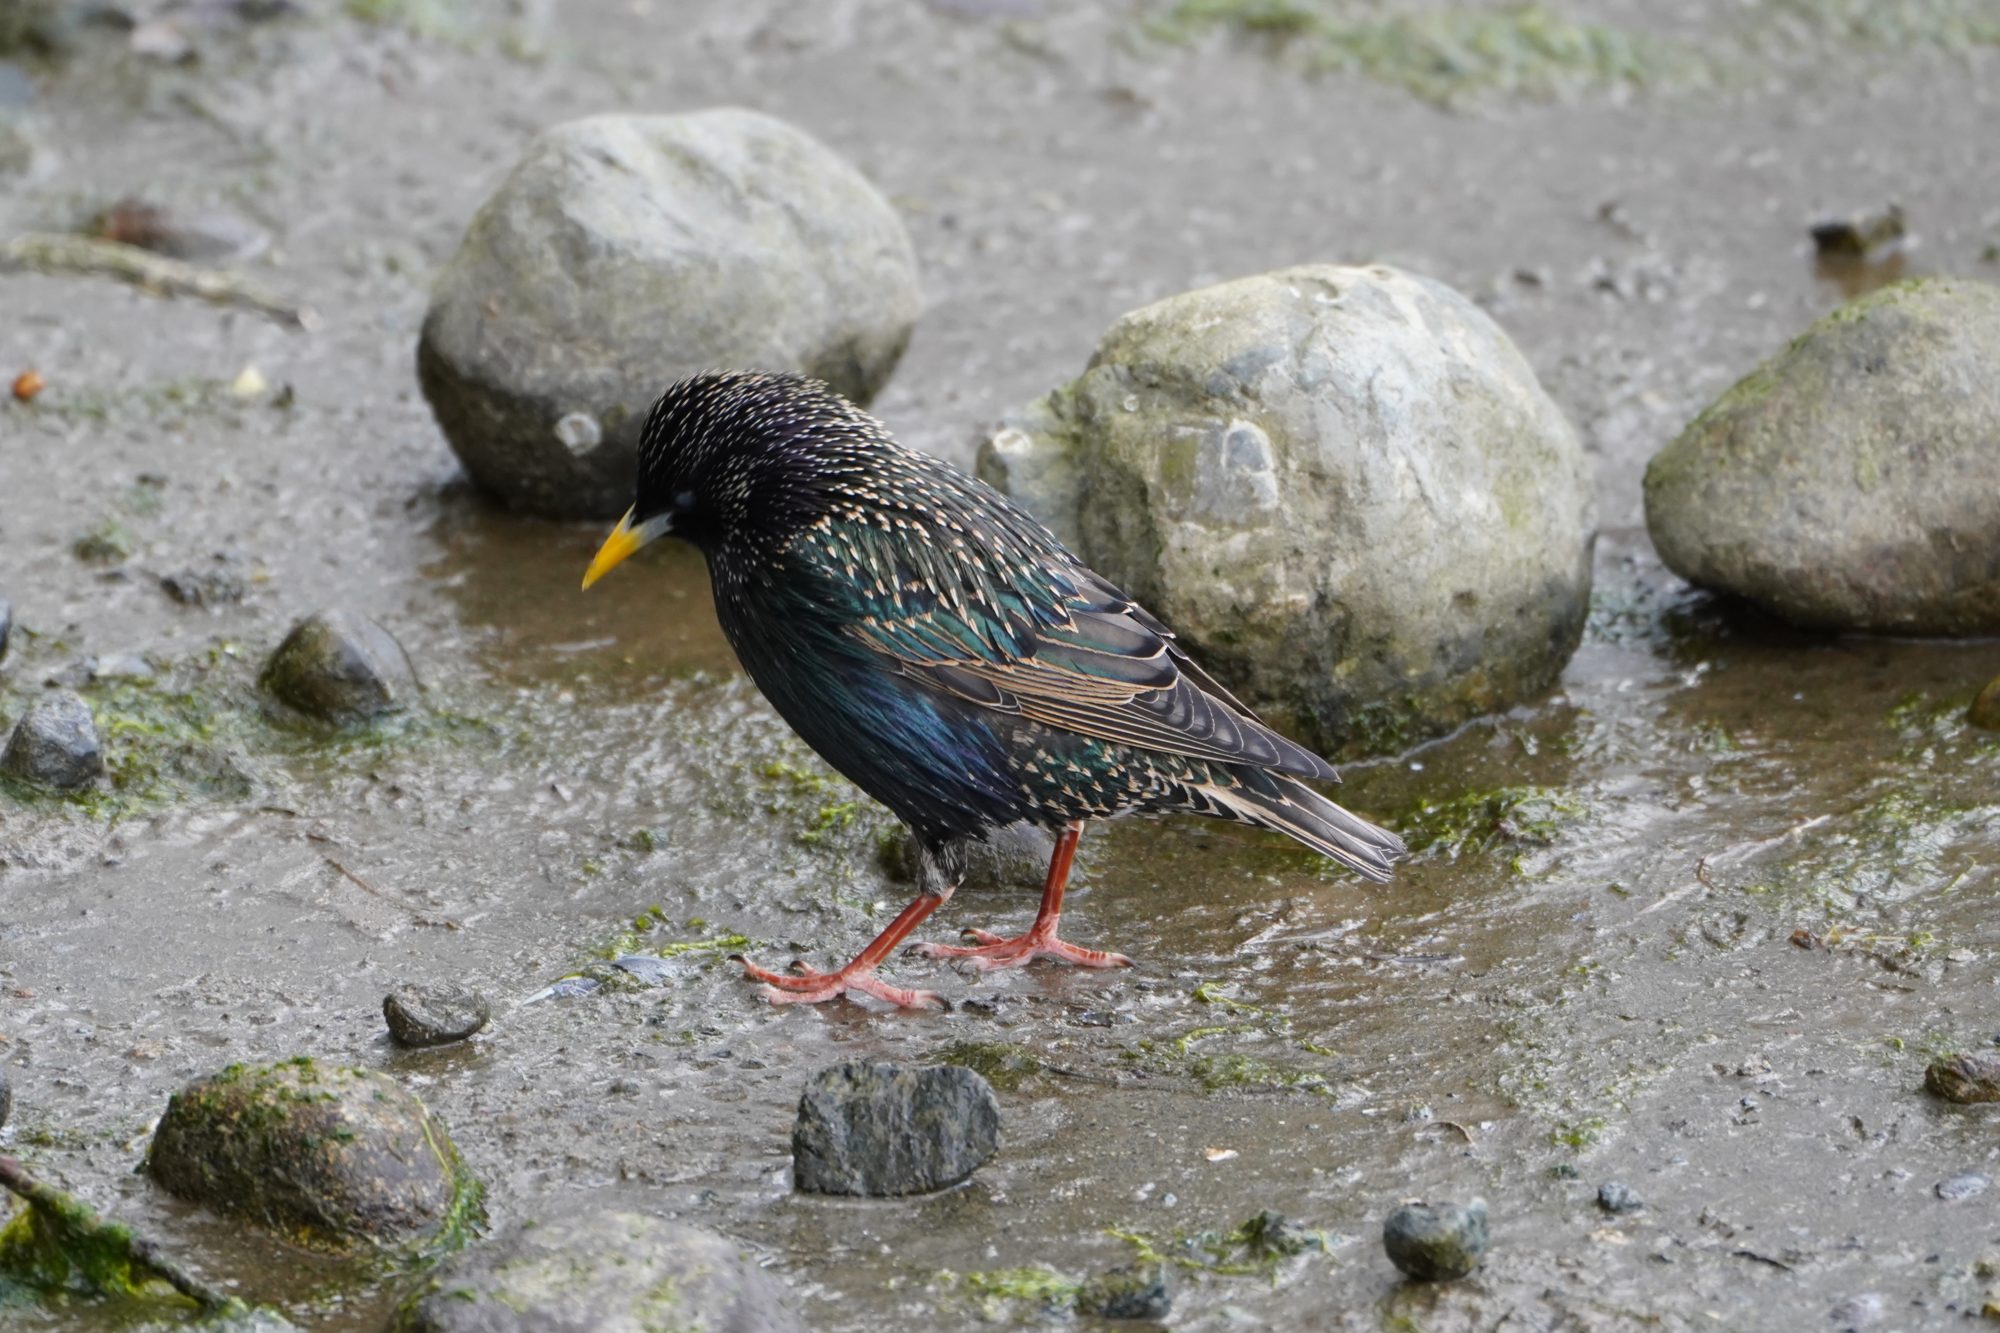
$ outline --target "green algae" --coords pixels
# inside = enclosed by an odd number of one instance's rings
[[[1002,1322],[1024,1313],[1051,1314],[1069,1314],[1084,1283],[1044,1265],[964,1272],[942,1270],[933,1277],[933,1285],[941,1291],[963,1298],[983,1322]]]
[[[978,1073],[997,1089],[1011,1091],[1040,1076],[1045,1070],[1044,1062],[1025,1046],[1005,1042],[962,1040],[945,1044],[928,1052],[925,1058],[931,1062],[966,1067]]]
[[[1692,53],[1665,40],[1607,25],[1572,20],[1541,4],[1522,4],[1494,10],[1458,8],[1387,14],[1333,0],[1181,0],[1151,25],[1154,35],[1177,42],[1218,27],[1274,42],[1311,72],[1357,73],[1401,88],[1425,100],[1448,106],[1489,94],[1548,100],[1606,88],[1643,86],[1677,79],[1693,64]]]
[[[1497,848],[1542,849],[1558,846],[1574,829],[1590,821],[1594,811],[1588,802],[1558,788],[1524,786],[1464,794],[1439,801],[1422,797],[1397,824],[1414,858],[1456,860],[1480,856]],[[1518,871],[1525,867],[1517,855],[1509,864]]]
[[[1131,1245],[1138,1261],[1164,1263],[1185,1272],[1224,1277],[1255,1277],[1273,1280],[1286,1261],[1311,1253],[1328,1253],[1341,1239],[1330,1231],[1301,1227],[1267,1208],[1228,1228],[1192,1232],[1178,1231],[1166,1237],[1136,1229],[1114,1228],[1106,1233]]]

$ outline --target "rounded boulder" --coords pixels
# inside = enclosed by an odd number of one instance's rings
[[[449,1245],[476,1210],[479,1193],[443,1126],[415,1096],[381,1073],[323,1065],[303,1058],[263,1067],[231,1066],[174,1094],[155,1132],[145,1165],[152,1178],[173,1196],[248,1218],[303,1246],[336,1253]]]
[[[1645,481],[1647,525],[1666,565],[1693,583],[1742,597],[1802,626],[1922,635],[1975,635],[2000,631],[2000,378],[2000,287],[1962,279],[1920,279],[1894,284],[1831,313],[1725,393],[1650,462]]]
[[[652,1330],[704,1330],[708,1333],[802,1333],[803,1325],[785,1304],[781,1284],[758,1267],[739,1245],[717,1234],[616,1206],[596,1212],[582,1207],[553,1217],[543,1217],[448,1261],[402,1314],[397,1333],[648,1333]]]
[[[865,404],[885,382],[907,344],[920,304],[913,248],[895,209],[853,166],[798,128],[749,110],[721,109],[673,116],[599,115],[555,126],[534,140],[511,175],[479,210],[435,288],[418,349],[419,378],[439,424],[473,479],[518,510],[559,518],[612,518],[630,504],[639,431],[654,401],[674,380],[697,371],[729,366],[806,373]]]
[[[1468,299],[1437,282],[1392,268],[1315,265],[1264,274],[1178,295],[1123,316],[1105,335],[1083,374],[1002,423],[980,447],[979,475],[1031,509],[1088,562],[1174,628],[1208,670],[1276,726],[1332,753],[1390,752],[1546,690],[1579,642],[1589,600],[1594,523],[1592,480],[1578,437],[1503,331]]]

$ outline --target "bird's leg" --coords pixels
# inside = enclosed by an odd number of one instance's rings
[[[1132,960],[1124,955],[1083,948],[1059,939],[1057,934],[1066,883],[1082,831],[1081,820],[1067,825],[1057,837],[1036,919],[1025,934],[1009,939],[989,932],[968,929],[964,933],[978,942],[972,947],[920,944],[912,950],[924,957],[967,960],[980,969],[1022,966],[1038,957],[1050,957],[1088,968],[1130,967]]]
[[[797,962],[790,973],[777,973],[757,966],[738,954],[731,958],[743,966],[747,979],[764,983],[764,997],[776,1004],[823,1002],[850,991],[871,995],[903,1008],[948,1008],[946,1002],[934,992],[890,986],[875,974],[875,968],[923,921],[951,895],[949,886],[939,893],[927,887],[870,943],[847,965],[832,973],[823,973]]]

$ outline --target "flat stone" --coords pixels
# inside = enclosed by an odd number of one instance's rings
[[[14,777],[62,788],[76,788],[89,783],[105,771],[101,745],[88,703],[72,691],[60,690],[36,699],[17,723],[4,751],[0,753],[0,770]]]
[[[150,1176],[170,1194],[259,1223],[299,1245],[339,1253],[415,1248],[450,1241],[474,1208],[478,1193],[443,1126],[414,1095],[382,1073],[324,1065],[303,1058],[263,1067],[231,1066],[174,1094],[157,1128],[145,1163]]]
[[[678,378],[720,366],[802,372],[865,404],[878,391],[903,353],[920,307],[913,247],[894,208],[855,168],[808,134],[777,119],[737,108],[680,115],[598,115],[555,126],[534,139],[513,172],[473,218],[460,249],[438,278],[418,348],[419,381],[445,436],[474,480],[514,508],[551,517],[614,517],[631,503],[639,431],[658,396]]]
[[[1414,1203],[1398,1207],[1386,1220],[1383,1236],[1385,1248],[1392,1262],[1406,1275],[1419,1281],[1443,1281],[1465,1277],[1478,1267],[1488,1245],[1487,1206],[1477,1198],[1467,1205]]]
[[[824,1194],[895,1196],[933,1191],[963,1179],[995,1155],[999,1145],[1000,1116],[997,1099],[988,1081],[973,1070],[955,1065],[911,1067],[890,1063],[849,1062],[823,1069],[812,1077],[802,1097],[793,1134],[794,1176],[798,1190]]]
[[[414,699],[418,684],[408,658],[397,640],[373,620],[338,609],[306,617],[295,624],[268,661],[259,680],[263,688],[279,700],[312,717],[336,723],[359,723],[405,706]]]
[[[1835,310],[1725,393],[1650,462],[1645,479],[1647,525],[1666,565],[1695,584],[1742,597],[1803,626],[1903,634],[1976,635],[2000,631],[2000,451],[2000,375],[2000,286],[1956,278],[1899,282]]]
[[[755,1264],[744,1247],[719,1235],[615,1205],[597,1209],[572,1205],[572,1211],[552,1217],[535,1217],[504,1236],[453,1257],[442,1265],[395,1326],[400,1333],[652,1333],[656,1330],[703,1330],[707,1333],[803,1333],[804,1325],[787,1307],[782,1286]]]
[[[978,450],[978,475],[1028,508],[1084,560],[1174,629],[1202,666],[1279,730],[1332,754],[1390,753],[1546,691],[1580,641],[1589,601],[1595,522],[1591,469],[1576,434],[1506,334],[1469,299],[1442,284],[1394,268],[1308,265],[1182,293],[1125,315],[1102,337],[1084,374],[1002,420]]]
[[[1983,1194],[1991,1184],[1990,1177],[1978,1171],[1968,1171],[1938,1182],[1934,1192],[1939,1199],[1948,1202],[1957,1202]]]
[[[383,1002],[384,1015],[391,1034],[397,1043],[411,1047],[430,1047],[467,1039],[484,1027],[492,1013],[487,999],[475,990],[452,983],[429,985],[404,984],[387,995]]]

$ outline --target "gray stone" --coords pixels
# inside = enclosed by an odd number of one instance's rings
[[[1935,1058],[1926,1069],[1925,1086],[1930,1092],[1946,1100],[1962,1104],[2000,1102],[2000,1055],[1981,1053],[1961,1053]]]
[[[302,1058],[264,1067],[233,1065],[174,1094],[155,1132],[145,1166],[154,1180],[176,1197],[246,1217],[308,1248],[348,1253],[449,1243],[473,1220],[479,1190],[465,1171],[444,1127],[415,1096],[381,1073],[328,1066]]]
[[[967,872],[958,887],[975,892],[998,889],[1042,888],[1055,844],[1048,832],[1021,822],[995,830],[987,840],[967,840]],[[899,825],[883,837],[881,862],[885,871],[900,882],[917,883],[921,874],[921,847],[904,826]]]
[[[2000,287],[1963,279],[1924,279],[1895,284],[1836,310],[1728,391],[1650,462],[1644,483],[1648,526],[1665,563],[1693,583],[1740,596],[1801,625],[1910,634],[1980,634],[2000,631],[2000,451],[2000,375]]]
[[[372,620],[340,610],[308,616],[295,624],[265,666],[260,680],[264,689],[279,700],[315,718],[338,723],[361,722],[405,706],[416,692],[417,682],[406,654],[394,637]]]
[[[175,602],[194,607],[212,607],[240,602],[247,594],[248,584],[240,572],[226,563],[218,563],[207,567],[191,567],[163,575],[160,580],[162,588]]]
[[[1972,725],[1988,730],[2000,730],[2000,677],[1996,677],[1981,690],[1968,711],[1968,720]]]
[[[1598,1205],[1606,1212],[1618,1214],[1642,1211],[1646,1206],[1642,1198],[1621,1182],[1611,1181],[1600,1186],[1597,1196]]]
[[[1456,1280],[1477,1269],[1488,1245],[1487,1207],[1484,1201],[1477,1198],[1467,1205],[1414,1203],[1398,1207],[1386,1220],[1383,1240],[1390,1259],[1407,1276],[1422,1281]]]
[[[1105,334],[1084,374],[1004,421],[981,445],[978,473],[1033,511],[1087,561],[1174,627],[1212,673],[1277,726],[1327,750],[1392,751],[1547,689],[1579,642],[1589,599],[1594,522],[1590,470],[1577,437],[1505,334],[1467,298],[1434,281],[1385,267],[1306,266],[1185,293],[1125,315]]]
[[[1075,1307],[1078,1314],[1108,1319],[1161,1320],[1170,1312],[1172,1297],[1171,1269],[1161,1262],[1144,1262],[1111,1270],[1086,1280],[1076,1294]]]
[[[384,1017],[395,1042],[408,1047],[430,1047],[467,1039],[484,1027],[491,1015],[490,1003],[478,992],[450,982],[434,985],[401,985],[383,1000]]]
[[[0,754],[0,771],[15,777],[62,788],[76,788],[91,782],[105,770],[101,746],[88,703],[81,696],[63,689],[44,696],[32,703],[15,727],[4,752]]]
[[[1984,1193],[1991,1184],[1990,1178],[1981,1172],[1969,1171],[1941,1181],[1935,1187],[1935,1194],[1941,1200],[1948,1202],[1958,1202]]]
[[[435,289],[417,353],[421,384],[443,431],[473,479],[518,509],[555,517],[613,517],[630,504],[639,431],[654,401],[677,377],[718,367],[806,372],[864,404],[886,380],[906,345],[920,305],[913,249],[895,210],[851,165],[798,129],[756,112],[722,109],[677,116],[601,115],[559,125],[536,138],[511,176],[478,212]],[[595,448],[588,432],[561,422],[585,414],[600,428]]]
[[[540,1219],[445,1262],[395,1326],[402,1333],[645,1333],[666,1329],[703,1330],[707,1333],[802,1333],[804,1326],[785,1305],[781,1285],[757,1267],[734,1241],[696,1228],[615,1206]]]
[[[893,1196],[933,1191],[965,1178],[998,1152],[1000,1120],[997,1098],[987,1080],[971,1069],[950,1065],[915,1068],[889,1063],[849,1062],[823,1069],[812,1077],[802,1097],[793,1134],[794,1175],[797,1188],[807,1192],[850,1195]]]
[[[12,1100],[12,1091],[10,1082],[4,1068],[0,1068],[0,1128],[4,1128],[11,1112]]]

